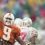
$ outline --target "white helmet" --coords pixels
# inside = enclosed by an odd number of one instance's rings
[[[3,19],[4,23],[7,25],[12,25],[12,24],[14,21],[14,15],[10,13],[9,13],[5,14],[5,15]]]
[[[26,17],[23,19],[23,26],[30,27],[32,24],[32,20],[30,18]]]
[[[16,18],[14,22],[14,26],[15,25],[19,27],[22,27],[23,25],[23,20],[19,18]]]

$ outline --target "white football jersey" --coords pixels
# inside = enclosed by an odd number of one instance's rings
[[[37,36],[37,30],[35,28],[31,27],[20,27],[21,31],[21,33],[20,37],[23,41],[27,43],[30,42],[30,38],[36,34]],[[17,42],[15,42],[15,45],[21,45]]]

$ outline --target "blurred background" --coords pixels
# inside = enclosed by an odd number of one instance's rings
[[[37,45],[45,45],[45,0],[0,0],[0,19],[2,20],[4,15],[7,13],[13,13],[13,14],[15,18],[19,18],[23,19],[24,17],[28,17],[32,19],[33,23],[33,25],[31,26],[35,27],[38,31],[38,40]]]

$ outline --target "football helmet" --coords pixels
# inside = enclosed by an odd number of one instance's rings
[[[15,25],[19,27],[22,27],[23,25],[23,20],[19,18],[16,18],[14,22],[14,26]]]
[[[7,25],[12,25],[12,24],[14,21],[14,15],[10,13],[9,13],[5,14],[5,15],[3,19],[4,23]]]
[[[23,26],[30,27],[32,24],[32,20],[30,18],[26,17],[23,19]]]

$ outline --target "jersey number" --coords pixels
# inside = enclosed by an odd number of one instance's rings
[[[4,27],[4,31],[3,32],[4,32],[4,34],[6,34],[6,35],[3,35],[3,39],[7,40],[8,41],[10,39],[11,28],[8,27],[6,26]],[[7,30],[8,30],[8,31]],[[6,36],[7,35],[7,36]]]
[[[22,32],[21,34],[22,40],[24,40],[27,34],[26,32]]]

